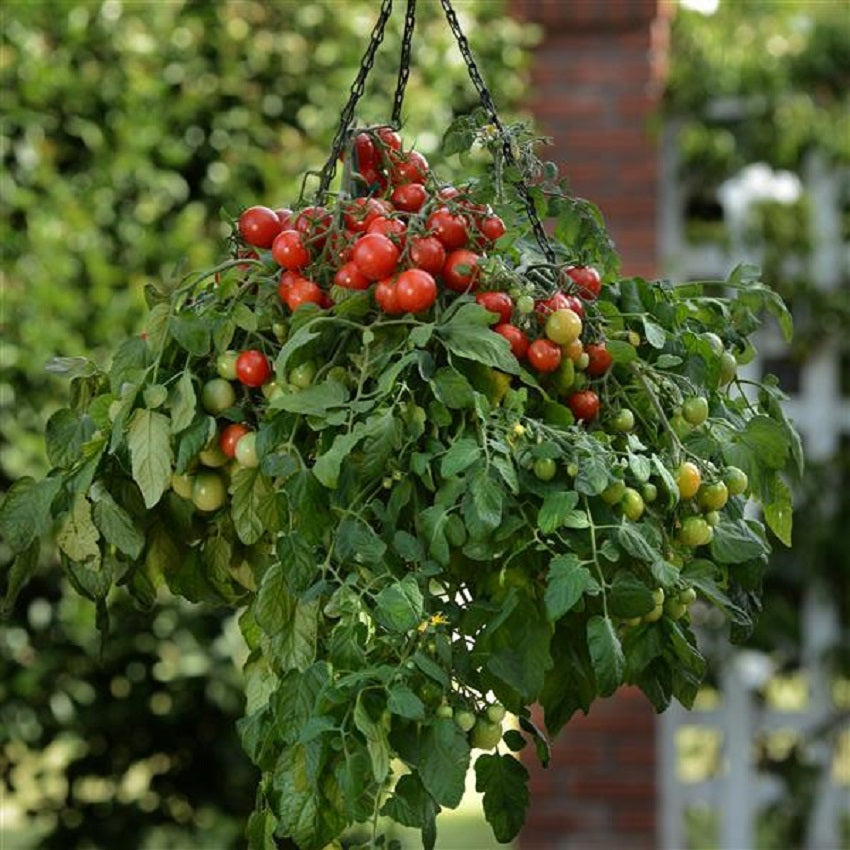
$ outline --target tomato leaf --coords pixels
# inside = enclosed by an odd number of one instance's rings
[[[144,409],[137,409],[133,415],[128,430],[128,443],[131,459],[133,477],[142,493],[146,507],[151,508],[159,501],[163,493],[170,483],[173,458],[169,435],[170,431],[170,421],[164,414]]]
[[[493,316],[477,304],[467,303],[459,307],[445,324],[437,326],[436,331],[449,351],[454,355],[485,364],[511,374],[519,374],[519,365],[516,359],[511,353],[508,341],[499,334],[494,333],[489,326]]]
[[[721,522],[714,530],[714,535],[710,545],[712,557],[718,564],[735,564],[742,563],[765,554],[769,551],[766,541],[755,532],[751,524],[744,519]]]
[[[425,788],[437,803],[453,808],[460,804],[465,788],[465,779],[470,757],[470,748],[466,736],[450,718],[435,718],[432,724],[424,730],[421,738],[420,755],[418,765],[419,775]]]
[[[71,510],[67,515],[57,535],[57,543],[62,551],[73,561],[81,563],[90,561],[100,564],[100,549],[98,545],[100,535],[92,519],[92,510],[90,501],[82,494],[77,494],[74,498]]]
[[[572,490],[550,492],[545,495],[537,516],[537,526],[542,533],[549,534],[564,526],[573,513],[578,501],[578,494]]]
[[[596,615],[587,620],[587,634],[588,646],[597,683],[600,696],[610,696],[622,682],[625,665],[625,660],[621,646],[612,622],[608,617]]]
[[[465,437],[452,443],[441,460],[440,473],[443,478],[447,478],[462,472],[472,465],[482,457],[482,451],[476,439],[469,437]]]
[[[108,543],[116,546],[119,550],[133,559],[138,558],[144,548],[145,540],[144,534],[135,524],[134,520],[127,511],[114,501],[109,492],[103,491],[97,496],[93,509],[93,515],[94,523]]]
[[[71,466],[80,456],[83,444],[91,437],[94,431],[94,425],[90,417],[81,417],[66,407],[56,411],[47,421],[45,434],[46,448],[48,459],[53,467],[64,467]]]
[[[578,557],[573,554],[555,556],[550,562],[544,599],[548,618],[551,622],[555,622],[572,608],[578,601],[587,589],[596,584],[587,568],[582,565]]]
[[[26,476],[13,483],[6,493],[0,506],[0,533],[14,553],[20,553],[27,549],[33,541],[47,530],[51,521],[50,516],[51,504],[61,488],[61,479],[57,477],[50,477],[37,481],[30,477]]]
[[[191,374],[188,370],[184,370],[179,379],[175,384],[168,398],[168,405],[171,417],[171,434],[176,434],[188,428],[192,423],[196,414],[197,401]]]
[[[479,755],[475,763],[476,783],[476,791],[483,794],[483,807],[486,819],[490,825],[497,840],[501,842],[511,841],[518,833],[524,822],[529,800],[528,780],[529,776],[527,769],[513,756],[489,754]]]
[[[401,580],[383,589],[376,598],[375,616],[380,623],[392,631],[403,632],[413,628],[421,621],[423,614],[423,598],[414,576],[408,575]]]

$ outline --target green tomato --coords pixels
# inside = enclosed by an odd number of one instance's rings
[[[567,473],[569,477],[573,478],[577,475],[579,471],[579,465],[575,462],[570,462],[567,466]]]
[[[233,386],[226,380],[222,378],[215,378],[206,382],[202,387],[201,398],[202,405],[207,412],[213,415],[217,415],[235,404],[236,396]]]
[[[286,323],[276,322],[272,324],[272,331],[278,341],[283,342],[287,339],[288,331]]]
[[[342,366],[334,366],[328,371],[327,378],[343,386],[347,386],[349,382],[349,375],[346,369]]]
[[[718,526],[721,520],[721,514],[717,511],[709,511],[703,514],[704,518],[710,527],[714,528]]]
[[[669,423],[673,431],[679,439],[684,439],[689,434],[692,429],[692,427],[685,419],[681,413],[675,413],[670,419]]]
[[[705,511],[719,511],[726,505],[729,495],[727,485],[722,481],[719,481],[711,483],[703,484],[700,488],[697,494],[697,500],[701,508]]]
[[[549,481],[556,475],[557,467],[555,460],[548,458],[539,458],[534,461],[533,468],[534,474],[540,481]]]
[[[236,380],[236,362],[240,352],[233,350],[227,350],[219,355],[216,360],[216,369],[220,378],[230,381]]]
[[[576,369],[583,373],[586,370],[590,362],[590,358],[588,352],[582,352],[582,354],[576,359],[575,364]],[[577,380],[580,377],[584,379],[580,387],[577,381],[575,386],[580,389],[586,384],[587,378],[583,375],[580,376],[576,375]]]
[[[664,609],[663,604],[657,604],[653,610],[642,617],[643,622],[648,623],[657,622],[663,615]]]
[[[666,600],[663,607],[665,612],[671,619],[676,620],[680,619],[687,611],[687,606],[678,600],[673,598]]]
[[[693,426],[698,426],[704,423],[708,417],[709,409],[708,401],[703,397],[695,396],[685,400],[682,406],[682,415],[686,422]]]
[[[734,355],[728,351],[724,351],[720,357],[720,377],[719,381],[721,386],[727,385],[735,378],[737,371],[737,361]]]
[[[681,591],[678,596],[678,600],[685,605],[691,605],[697,598],[697,591],[692,587],[688,587]]]
[[[492,724],[501,724],[504,719],[506,714],[506,710],[504,706],[498,703],[495,703],[487,707],[486,712],[486,717]]]
[[[546,320],[545,327],[545,335],[552,341],[559,345],[567,345],[580,337],[582,330],[582,322],[579,316],[570,309],[565,308],[553,311]]]
[[[236,444],[235,451],[235,457],[237,461],[242,467],[255,468],[259,466],[259,459],[256,447],[256,441],[257,435],[255,431],[250,431],[242,436]]]
[[[271,401],[281,396],[285,393],[284,387],[275,380],[272,380],[262,385],[261,390],[262,394],[267,400]]]
[[[527,315],[533,312],[535,308],[535,303],[533,297],[529,295],[521,295],[516,300],[516,306],[519,313],[523,315]]]
[[[714,354],[719,357],[724,352],[724,345],[722,340],[716,333],[710,332],[701,333],[701,338],[705,341],[709,343]]]
[[[621,480],[617,480],[602,491],[601,496],[604,502],[611,506],[617,505],[623,497],[626,490],[626,484]]]
[[[633,488],[627,487],[624,491],[623,495],[619,503],[624,515],[631,521],[636,522],[640,519],[644,512],[645,506],[644,501],[640,493]]]
[[[473,712],[466,710],[461,710],[454,713],[454,722],[464,733],[468,733],[475,726],[476,720],[475,714]]]
[[[452,719],[454,714],[453,708],[449,705],[445,704],[441,704],[435,711],[436,717],[446,719]]]
[[[575,365],[571,359],[564,357],[553,376],[553,383],[557,391],[561,393],[565,393],[573,387],[575,379]]]
[[[620,409],[611,421],[611,426],[614,431],[620,433],[630,432],[634,428],[635,422],[635,418],[633,412],[627,408]]]
[[[689,516],[683,522],[678,534],[678,538],[679,542],[686,546],[697,546],[706,545],[711,539],[713,535],[710,527],[703,517],[696,516]]]
[[[742,495],[748,490],[748,477],[744,471],[737,467],[731,466],[726,468],[724,475],[724,479],[729,495],[734,496]]]
[[[217,442],[210,444],[199,453],[199,460],[205,467],[212,468],[219,468],[226,465],[229,459],[221,449]]]
[[[316,372],[316,364],[312,361],[307,361],[296,366],[290,371],[288,379],[290,384],[300,389],[305,389],[311,385]]]
[[[173,473],[171,479],[171,486],[174,492],[179,496],[184,499],[190,500],[192,498],[193,482],[193,477],[187,474],[181,474]]]
[[[226,486],[221,476],[213,472],[200,472],[194,479],[192,490],[192,501],[200,511],[209,512],[217,510],[225,503],[227,492]]]
[[[665,599],[665,590],[661,587],[656,587],[652,592],[652,597],[653,601],[656,606],[663,604]]]
[[[646,503],[652,503],[657,499],[658,493],[657,487],[649,481],[642,486],[642,494],[643,498]]]
[[[502,730],[501,723],[493,723],[488,720],[480,717],[476,721],[471,734],[471,747],[486,750],[491,750],[497,746],[501,740],[502,736]]]

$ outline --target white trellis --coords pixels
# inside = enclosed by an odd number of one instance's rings
[[[806,700],[786,711],[760,698],[773,677],[770,658],[755,652],[732,652],[721,665],[718,699],[688,712],[676,704],[659,719],[658,769],[660,842],[663,850],[680,850],[687,846],[685,812],[691,807],[712,811],[717,834],[712,846],[722,850],[753,850],[756,846],[757,812],[780,796],[783,787],[777,780],[756,770],[754,740],[778,732],[806,737],[835,713],[829,677],[821,661],[824,649],[834,644],[838,631],[836,608],[819,587],[810,588],[802,611]],[[723,279],[738,261],[760,261],[740,240],[740,223],[726,198],[724,217],[730,246],[687,244],[684,225],[684,192],[677,175],[676,126],[665,131],[662,148],[660,255],[665,260],[665,273],[675,279]],[[799,391],[788,401],[787,412],[801,433],[809,462],[827,460],[837,453],[842,435],[850,435],[850,400],[841,396],[838,347],[826,340],[801,368]],[[829,170],[819,158],[813,156],[807,164],[802,185],[811,202],[811,227],[814,243],[807,270],[812,281],[824,289],[836,289],[850,265],[850,246],[841,239],[842,188],[850,183],[850,173]],[[850,815],[850,764],[845,764],[843,776],[836,774],[837,749],[823,742],[807,751],[819,772],[804,850],[837,850],[840,846],[840,817]],[[682,747],[702,735],[704,753],[713,751],[717,759],[712,769],[688,776],[682,774]],[[758,339],[759,357],[746,369],[759,375],[760,359],[781,353],[783,345],[777,334],[767,332]],[[843,758],[850,763],[850,749],[844,749]],[[842,731],[850,740],[850,726]]]

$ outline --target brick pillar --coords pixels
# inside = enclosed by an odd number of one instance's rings
[[[510,0],[510,8],[517,17],[539,23],[544,36],[534,53],[530,107],[543,131],[556,143],[547,156],[557,162],[568,179],[573,194],[587,198],[600,207],[623,261],[623,273],[650,277],[658,273],[657,231],[658,141],[652,127],[657,111],[664,72],[670,7],[662,0]]]
[[[588,199],[600,207],[621,256],[623,274],[651,277],[658,273],[658,215],[659,149],[653,126],[661,93],[670,9],[663,0],[510,0],[511,11],[519,17],[539,23],[544,35],[534,54],[530,106],[542,130],[554,139],[554,148],[546,155],[558,163],[574,194]],[[531,804],[527,821],[518,841],[520,850],[653,850],[656,846],[657,792],[655,778],[656,717],[652,707],[636,688],[623,688],[614,697],[595,703],[589,716],[576,715],[558,737],[548,771],[525,759],[531,772]]]

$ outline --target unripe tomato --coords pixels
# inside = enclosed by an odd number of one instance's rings
[[[553,377],[553,383],[558,392],[562,393],[566,393],[574,386],[575,378],[575,366],[571,359],[563,356],[561,362]]]
[[[545,332],[548,338],[559,345],[567,345],[578,339],[582,331],[582,321],[576,313],[569,309],[564,308],[556,310],[549,315],[546,321]]]
[[[693,463],[689,461],[685,461],[680,466],[676,477],[681,499],[689,499],[694,497],[697,493],[701,484],[701,473],[698,467]]]
[[[478,265],[479,255],[466,249],[459,249],[451,252],[447,257],[441,273],[444,282],[449,289],[458,292],[464,292],[476,289],[481,270]]]
[[[420,313],[430,309],[436,301],[437,295],[437,287],[434,278],[427,272],[421,269],[416,268],[401,272],[395,285],[396,301],[400,312]]]
[[[584,352],[584,347],[582,342],[580,339],[576,339],[564,346],[564,354],[575,364],[580,360]]]
[[[218,355],[216,362],[216,370],[220,378],[231,381],[236,379],[236,374],[235,367],[239,352],[232,350],[228,350]]]
[[[661,605],[665,600],[665,590],[661,587],[656,587],[652,592],[652,598],[655,605]]]
[[[605,374],[611,367],[613,363],[613,357],[607,349],[605,343],[595,344],[592,343],[585,346],[585,352],[588,356],[588,364],[586,368],[587,374],[592,377],[599,377]]]
[[[521,295],[517,300],[517,309],[521,315],[527,315],[534,311],[535,305],[534,299],[529,295]]]
[[[344,264],[339,268],[334,277],[334,284],[343,288],[354,290],[364,290],[369,288],[369,281],[354,262],[351,261]]]
[[[291,369],[288,376],[288,382],[292,385],[299,389],[304,389],[308,387],[312,384],[316,371],[316,364],[309,360],[299,364]]]
[[[257,349],[249,349],[241,353],[237,360],[236,367],[237,377],[240,382],[249,387],[259,387],[267,381],[272,373],[267,357]]]
[[[678,596],[678,600],[684,604],[689,605],[696,601],[697,597],[697,591],[692,587],[688,587],[681,591]]]
[[[486,750],[492,750],[498,745],[502,737],[502,730],[501,723],[493,723],[484,718],[478,718],[476,721],[471,733],[471,747]]]
[[[728,351],[724,351],[720,357],[720,385],[724,386],[728,384],[735,378],[737,370],[737,361],[734,355]]]
[[[278,234],[282,229],[282,225],[276,211],[264,206],[253,206],[243,211],[238,220],[238,229],[244,241],[253,246],[265,249],[269,248]]]
[[[686,546],[698,546],[705,545],[710,542],[712,535],[712,530],[704,518],[697,516],[688,516],[683,522],[678,534],[678,538],[679,542]]]
[[[562,353],[560,348],[556,343],[549,339],[540,338],[532,342],[528,348],[527,355],[529,362],[537,371],[545,373],[554,372],[560,364],[562,357]]]
[[[627,487],[620,502],[620,506],[625,516],[630,520],[636,522],[640,519],[643,514],[645,508],[644,501],[640,493],[633,488]]]
[[[621,500],[626,490],[626,484],[621,480],[617,480],[605,488],[602,492],[601,497],[605,503],[611,506],[617,505]]]
[[[226,457],[233,459],[236,455],[236,447],[239,441],[251,430],[241,423],[231,423],[224,428],[221,433],[219,439],[219,447]]]
[[[734,466],[726,467],[724,475],[724,479],[730,496],[736,496],[744,494],[747,490],[748,486],[748,477],[744,471]]]
[[[642,494],[643,498],[646,503],[652,503],[657,499],[658,493],[657,487],[649,481],[642,486]]]
[[[228,463],[229,458],[224,454],[216,441],[202,449],[199,454],[199,460],[203,466],[210,468],[219,468]]]
[[[307,247],[303,244],[302,235],[299,231],[293,229],[282,231],[275,237],[271,247],[273,259],[284,269],[295,271],[299,271],[310,263],[310,255]]]
[[[699,488],[697,499],[700,506],[704,511],[719,511],[726,505],[729,496],[727,485],[722,481],[704,484]]]
[[[236,443],[235,452],[235,457],[237,461],[241,466],[249,468],[255,468],[259,466],[259,459],[256,447],[256,441],[257,437],[256,432],[251,431],[247,433]]]
[[[586,422],[594,419],[598,415],[600,407],[600,403],[598,395],[591,390],[583,390],[574,393],[569,396],[567,403],[577,420]]]
[[[590,362],[590,358],[587,352],[585,351],[576,359],[575,364],[576,369],[580,371],[586,371]]]
[[[671,598],[666,600],[663,607],[665,614],[673,620],[679,620],[687,611],[687,606],[677,599]]]
[[[179,496],[184,499],[190,500],[192,498],[193,480],[193,475],[173,473],[171,479],[171,486],[173,491]]]
[[[635,422],[635,418],[633,412],[627,408],[620,409],[611,421],[611,426],[614,431],[620,433],[630,432],[634,428]]]
[[[285,393],[284,387],[275,380],[271,380],[264,384],[261,388],[262,393],[265,398],[270,401],[279,397]]]
[[[524,332],[513,324],[507,323],[502,323],[495,326],[493,330],[507,339],[510,344],[511,351],[515,358],[519,360],[524,358],[528,352],[529,342]]]
[[[390,275],[396,268],[399,256],[399,250],[393,242],[385,235],[378,233],[368,233],[358,239],[354,246],[352,256],[354,262],[365,277],[372,281],[380,280]]]
[[[488,720],[492,723],[497,724],[501,724],[506,715],[506,710],[504,706],[499,703],[495,703],[488,706],[485,713]]]
[[[432,213],[427,220],[427,228],[444,246],[447,250],[451,251],[462,248],[467,243],[468,235],[466,222],[462,216],[454,214],[447,208],[443,207]]]
[[[435,716],[442,719],[452,719],[454,715],[453,709],[450,705],[442,704],[436,708],[435,712]]]
[[[204,409],[209,413],[215,416],[235,404],[236,395],[232,385],[222,378],[215,378],[208,381],[203,385],[201,393],[201,402]]]
[[[577,287],[578,293],[581,297],[587,300],[593,300],[597,298],[601,290],[601,279],[597,270],[590,266],[576,266],[565,270],[566,275],[570,278]]]
[[[719,357],[724,352],[724,345],[722,340],[716,333],[710,332],[705,332],[699,335],[709,344],[714,354]]]
[[[433,236],[413,238],[409,245],[409,256],[413,265],[433,275],[439,274],[445,264],[446,258],[446,250],[441,241]]]
[[[509,323],[511,319],[513,310],[513,302],[508,293],[492,291],[490,292],[482,292],[475,294],[476,302],[490,312],[495,313],[499,316],[499,323]]]
[[[476,718],[473,712],[466,710],[461,710],[454,713],[454,722],[464,733],[468,733],[474,726],[476,722]]]
[[[670,419],[670,425],[674,433],[681,439],[685,437],[692,430],[692,426],[686,421],[680,412],[676,412]]]
[[[721,515],[719,511],[715,510],[704,512],[703,516],[706,521],[711,528],[716,528],[719,524],[721,520]]]
[[[686,422],[695,427],[703,424],[708,417],[709,409],[708,401],[702,397],[695,396],[685,400],[682,406],[682,415]]]
[[[212,472],[201,472],[195,476],[192,488],[192,500],[198,510],[205,512],[215,511],[223,505],[226,499],[227,490],[223,479],[219,474]]]
[[[304,304],[312,303],[322,306],[325,300],[324,294],[319,286],[313,281],[300,276],[291,283],[288,289],[286,296],[286,303],[290,310],[294,312],[299,307]]]
[[[557,468],[555,460],[550,458],[537,458],[533,464],[533,472],[538,479],[544,481],[550,481],[555,475]]]
[[[642,617],[643,622],[648,623],[657,622],[663,616],[664,610],[663,604],[657,604],[653,610]]]

